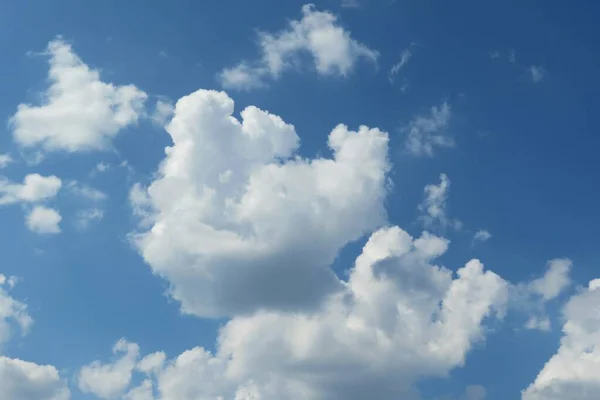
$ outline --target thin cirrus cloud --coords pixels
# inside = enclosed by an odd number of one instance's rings
[[[431,229],[429,230],[452,228],[458,230],[462,229],[462,222],[457,219],[453,219],[448,216],[447,205],[447,200],[449,196],[450,186],[451,182],[447,175],[442,173],[440,176],[440,182],[438,185],[432,184],[426,185],[424,189],[424,201],[417,207],[421,213],[420,219],[423,223],[426,229]]]
[[[263,32],[259,34],[259,44],[261,52],[261,58],[254,62],[243,61],[233,67],[223,69],[218,76],[224,89],[249,90],[265,86],[269,80],[277,80],[285,70],[299,68],[303,54],[308,54],[318,74],[328,76],[346,76],[351,72],[358,61],[364,59],[373,63],[377,61],[379,53],[352,38],[351,33],[339,24],[336,16],[328,11],[317,11],[314,5],[309,4],[302,7],[302,19],[290,21],[287,28],[277,33],[269,33]]]
[[[452,147],[455,145],[454,139],[446,133],[452,113],[450,106],[447,102],[443,102],[440,106],[435,106],[431,108],[429,115],[418,115],[411,119],[407,125],[402,128],[402,131],[405,135],[405,139],[404,146],[407,152],[416,156],[426,156],[430,157],[434,155],[436,149]]]

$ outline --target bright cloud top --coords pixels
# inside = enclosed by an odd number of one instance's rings
[[[38,147],[46,151],[65,151],[70,152],[106,149],[119,131],[128,126],[136,123],[142,114],[147,95],[133,85],[117,86],[101,81],[99,72],[86,65],[73,51],[70,45],[61,39],[56,39],[48,44],[46,53],[49,57],[50,70],[49,75],[50,87],[43,93],[44,101],[39,105],[20,104],[17,111],[10,120],[15,141],[22,147],[33,148]]]
[[[350,32],[338,24],[337,17],[329,12],[316,10],[314,5],[309,4],[302,7],[302,19],[290,21],[288,28],[275,34],[261,33],[259,37],[259,43],[263,57],[255,63],[242,62],[233,68],[226,68],[220,73],[219,77],[224,88],[248,90],[265,85],[265,78],[278,79],[284,70],[298,67],[304,54],[310,55],[317,72],[322,75],[336,75],[347,76],[359,59],[365,59],[375,62],[380,54],[351,38]]]
[[[388,137],[386,133],[363,126],[355,132],[340,124],[329,135],[328,143],[334,158],[303,159],[294,155],[299,143],[294,127],[276,116],[251,106],[241,112],[241,122],[232,117],[235,103],[224,93],[200,90],[177,101],[173,118],[166,128],[174,143],[160,167],[157,178],[146,191],[136,185],[131,194],[135,212],[153,227],[133,237],[141,253],[154,272],[171,282],[171,295],[180,301],[185,312],[203,316],[231,315],[263,307],[281,309],[315,307],[327,292],[341,286],[329,267],[341,247],[384,223],[386,219],[383,203],[386,192]]]
[[[597,372],[600,368],[600,292],[596,281],[592,281],[587,289],[582,290],[570,299],[563,311],[565,322],[560,347],[555,355],[548,361],[534,381],[523,394],[523,400],[592,400],[598,397],[600,390],[600,377]]]

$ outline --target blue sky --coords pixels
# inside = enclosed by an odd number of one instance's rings
[[[598,123],[593,108],[600,85],[599,3],[585,0],[572,8],[559,1],[463,2],[383,0],[322,0],[310,6],[301,1],[106,1],[92,5],[76,0],[32,1],[0,4],[1,87],[0,112],[5,122],[0,144],[0,397],[12,400],[117,399],[129,400],[398,398],[432,400],[557,399],[588,400],[600,393],[600,380],[591,371],[600,366],[600,316],[593,312],[600,304],[596,266],[600,255],[594,243],[598,220]]]

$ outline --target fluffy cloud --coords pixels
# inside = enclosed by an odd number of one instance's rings
[[[407,151],[417,156],[433,156],[435,148],[450,147],[454,146],[454,140],[445,133],[447,127],[451,116],[451,110],[449,104],[445,102],[438,107],[433,106],[429,116],[418,116],[411,120],[403,129],[406,134],[405,147]]]
[[[33,232],[43,234],[56,234],[61,232],[59,224],[62,218],[57,210],[43,206],[35,206],[26,217],[26,227]]]
[[[0,346],[7,342],[11,337],[13,325],[17,325],[23,333],[27,333],[33,321],[28,313],[26,304],[14,299],[9,293],[17,280],[13,277],[6,278],[4,275],[0,274]],[[0,382],[2,382],[1,377]]]
[[[541,296],[545,301],[552,300],[562,293],[563,290],[571,284],[571,280],[569,274],[572,267],[572,261],[568,259],[555,259],[548,262],[547,269],[543,276],[533,281],[529,284],[529,288],[532,292]]]
[[[39,365],[29,362],[0,356],[0,398],[8,400],[69,400],[70,393],[64,382],[60,377],[56,368],[48,365]]]
[[[0,179],[0,205],[12,204],[22,202],[34,203],[47,200],[56,196],[62,185],[61,180],[55,176],[51,176],[45,177],[38,174],[30,174],[25,177],[22,184],[17,184],[4,179]]]
[[[226,68],[221,72],[219,77],[224,88],[238,89],[246,90],[263,86],[265,78],[278,79],[284,70],[297,67],[300,63],[301,56],[308,53],[313,61],[317,72],[322,75],[336,75],[347,76],[359,59],[365,59],[375,62],[380,54],[351,38],[350,32],[338,24],[337,17],[329,12],[317,11],[312,3],[302,7],[303,19],[290,21],[288,28],[275,34],[261,33],[259,39],[262,54],[262,58],[254,63],[243,62],[232,68]]]
[[[70,152],[106,149],[120,130],[137,122],[143,111],[146,94],[132,85],[118,86],[100,81],[99,72],[86,65],[73,51],[69,44],[60,39],[56,39],[48,44],[46,53],[49,57],[49,77],[50,85],[43,95],[43,101],[40,105],[20,104],[17,111],[10,120],[15,141],[22,147],[40,148],[46,151],[55,151],[60,150]]]
[[[121,356],[112,363],[107,364],[103,364],[99,361],[95,361],[80,369],[78,377],[78,387],[85,393],[92,393],[103,399],[116,399],[120,397],[130,384],[132,377],[133,370],[137,362],[139,354],[139,346],[122,339],[117,342],[113,348],[113,353]]]
[[[326,294],[341,286],[329,267],[340,248],[385,223],[386,218],[383,203],[386,193],[388,137],[386,133],[362,126],[355,132],[340,124],[330,133],[328,143],[334,158],[303,159],[294,155],[299,143],[295,129],[280,118],[254,107],[249,107],[241,112],[241,122],[233,117],[234,103],[225,93],[200,90],[177,101],[173,118],[166,128],[173,141],[173,146],[166,149],[167,156],[160,166],[156,179],[147,190],[135,185],[131,195],[135,211],[151,228],[132,236],[139,250],[154,272],[171,282],[171,295],[181,302],[183,311],[201,316],[233,315],[261,308],[274,309],[298,309],[317,306]]]
[[[553,259],[548,262],[543,276],[532,280],[532,281],[511,286],[512,295],[511,293],[512,302],[514,307],[529,314],[529,318],[524,328],[545,331],[551,330],[551,322],[545,312],[546,304],[555,299],[565,291],[571,284],[570,272],[572,268],[572,261],[568,259]]]
[[[444,376],[452,369],[463,364],[472,344],[483,339],[485,319],[494,315],[502,315],[507,298],[508,286],[500,277],[484,269],[479,260],[472,260],[454,274],[451,270],[431,263],[446,251],[449,242],[426,232],[416,240],[398,227],[383,228],[372,235],[340,291],[330,293],[320,309],[306,312],[259,311],[251,315],[235,317],[221,329],[215,355],[199,347],[189,350],[163,365],[164,357],[161,353],[149,356],[152,361],[145,361],[148,379],[154,381],[160,400],[215,399],[312,399],[417,398],[414,382],[425,377]],[[145,383],[135,391],[149,393],[151,384]],[[123,381],[127,381],[133,367],[129,363]]]
[[[418,208],[422,214],[420,218],[423,222],[426,228],[431,229],[439,228],[444,229],[448,227],[456,229],[461,229],[462,225],[461,221],[454,219],[450,219],[447,215],[447,200],[450,188],[450,181],[446,174],[440,174],[440,185],[430,184],[424,187],[425,198]]]
[[[598,372],[600,368],[600,291],[596,281],[592,281],[588,288],[573,296],[569,301],[563,311],[565,322],[563,328],[563,335],[560,346],[557,352],[545,365],[535,380],[523,393],[523,400],[592,400],[597,398],[600,391],[600,376]]]
[[[12,359],[2,355],[0,347],[0,399],[14,400],[69,400],[70,394],[64,383],[60,378],[57,370],[52,366],[42,366],[17,359]],[[13,327],[18,326],[23,334],[28,332],[33,322],[27,311],[27,305],[11,297],[9,292],[14,286],[17,280],[13,277],[7,278],[0,273],[0,346],[4,344],[10,339]]]

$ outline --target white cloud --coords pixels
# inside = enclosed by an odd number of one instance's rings
[[[13,336],[13,328],[18,327],[23,334],[27,334],[34,321],[27,312],[27,305],[13,298],[9,293],[17,281],[15,277],[6,277],[0,273],[0,399],[14,400],[68,400],[70,396],[69,391],[59,376],[58,371],[53,366],[42,366],[17,359],[12,359],[2,355],[1,347]]]
[[[172,296],[181,302],[183,311],[201,316],[231,315],[263,307],[281,309],[316,307],[325,294],[341,285],[329,267],[340,248],[385,223],[386,218],[383,203],[386,193],[386,175],[390,167],[387,159],[388,137],[386,133],[363,126],[355,132],[340,124],[330,133],[328,143],[334,158],[303,159],[295,155],[299,140],[294,128],[278,117],[254,107],[248,107],[241,112],[241,122],[233,117],[234,103],[225,93],[201,90],[178,100],[173,119],[166,128],[173,141],[154,181],[147,190],[135,186],[130,197],[136,212],[145,216],[145,222],[153,221],[152,228],[132,237],[153,272],[170,281]]]
[[[568,259],[553,259],[547,263],[544,275],[529,282],[519,284],[511,286],[511,295],[513,307],[524,312],[530,316],[525,324],[525,329],[533,329],[547,332],[551,330],[551,322],[546,313],[546,303],[555,299],[571,286],[570,270],[572,269],[572,261]]]
[[[462,222],[456,219],[450,219],[447,214],[447,201],[450,188],[450,181],[446,174],[440,174],[440,185],[430,184],[424,187],[425,198],[418,208],[422,213],[420,218],[423,222],[426,228],[431,229],[439,228],[444,229],[449,227],[458,230],[462,228]]]
[[[152,380],[145,380],[138,386],[129,391],[123,398],[123,400],[154,400],[153,389],[153,385]]]
[[[221,72],[219,76],[222,86],[226,89],[233,89],[246,91],[263,87],[267,84],[264,83],[264,76],[269,73],[268,68],[264,67],[250,67],[246,62],[242,62],[235,66],[230,68],[224,68]]]
[[[74,195],[85,199],[94,202],[99,202],[104,200],[108,197],[105,193],[90,186],[86,184],[75,181],[69,181],[66,186],[70,193]]]
[[[11,155],[9,154],[0,154],[0,169],[2,169],[14,162],[14,161]]]
[[[23,184],[17,184],[0,178],[0,205],[12,204],[22,202],[26,202],[30,203],[41,202],[55,197],[62,185],[61,180],[55,176],[49,176],[45,177],[38,174],[29,174],[24,179]]]
[[[0,347],[8,341],[12,335],[13,325],[17,325],[23,334],[27,334],[33,322],[27,311],[27,305],[17,300],[10,296],[9,292],[16,282],[16,278],[12,277],[8,278],[0,273]],[[2,382],[1,377],[0,382]]]
[[[490,232],[484,229],[479,229],[474,235],[474,240],[477,241],[483,242],[487,241],[492,238],[492,236]]]
[[[88,365],[81,368],[78,375],[78,385],[81,391],[85,393],[91,393],[102,399],[116,399],[120,397],[130,385],[133,371],[136,365],[139,355],[139,345],[127,342],[124,338],[117,342],[113,348],[113,354],[121,356],[112,363],[104,364],[99,361],[95,361]]]
[[[56,368],[48,365],[39,365],[29,362],[0,356],[0,398],[8,400],[70,400],[70,393],[64,381],[60,377]]]
[[[174,109],[173,105],[169,101],[159,99],[155,105],[155,109],[151,117],[152,121],[159,126],[164,126],[172,116]]]
[[[284,70],[298,67],[304,54],[310,55],[318,73],[322,75],[336,75],[345,76],[349,74],[358,60],[363,59],[376,62],[379,53],[352,39],[350,33],[339,24],[335,15],[325,11],[317,11],[312,3],[302,7],[302,19],[290,21],[287,29],[274,34],[264,32],[260,34],[259,39],[262,54],[262,58],[254,63],[242,62],[232,68],[226,68],[218,75],[224,88],[246,90],[262,86],[267,78],[278,79]]]
[[[279,400],[394,398],[415,399],[417,394],[413,384],[424,377],[443,377],[452,369],[462,365],[473,344],[484,339],[484,328],[482,323],[486,318],[502,314],[507,298],[507,283],[491,272],[485,271],[479,260],[472,260],[454,274],[451,270],[432,264],[432,260],[446,252],[448,240],[425,233],[415,240],[398,227],[383,228],[372,235],[340,291],[330,293],[320,309],[306,312],[258,311],[250,315],[233,317],[220,331],[215,355],[201,348],[189,349],[146,378],[154,380],[161,400],[191,400],[209,398]],[[152,356],[159,360],[152,365],[162,365],[164,357]]]
[[[57,210],[43,206],[35,206],[26,217],[26,226],[30,231],[41,234],[56,234],[61,232],[59,224],[62,218]]]
[[[100,172],[100,173],[105,172],[111,168],[110,164],[103,162],[101,162],[97,164],[95,168],[95,171]]]
[[[531,316],[530,318],[525,325],[525,328],[531,330],[538,330],[542,331],[547,332],[551,330],[551,322],[549,318],[547,317],[543,317]]]
[[[40,105],[20,104],[17,111],[10,120],[14,139],[21,147],[40,148],[46,151],[55,151],[60,150],[70,152],[106,149],[120,130],[137,122],[143,111],[146,94],[132,85],[118,86],[100,81],[99,72],[84,64],[74,52],[69,44],[59,38],[49,43],[45,54],[49,55],[49,76],[50,85],[43,95],[44,99]]]
[[[449,104],[445,102],[438,107],[432,107],[431,112],[429,116],[418,116],[412,119],[402,130],[407,134],[405,145],[406,149],[411,153],[418,156],[433,156],[435,149],[443,147],[454,147],[454,140],[445,134],[451,115],[451,110]]]
[[[76,218],[75,223],[77,229],[81,230],[85,230],[89,227],[92,222],[102,220],[104,216],[104,211],[98,208],[89,208],[91,209],[80,210],[77,212],[75,218]]]
[[[392,84],[395,80],[396,75],[399,73],[400,69],[404,67],[410,60],[412,57],[412,53],[409,47],[402,52],[400,56],[400,60],[395,64],[394,64],[389,72],[388,77],[390,81]]]
[[[573,296],[563,310],[565,321],[563,328],[563,336],[557,353],[547,362],[534,381],[523,393],[523,400],[596,400],[600,391],[600,341],[600,290],[591,281],[589,288]]]
[[[571,280],[569,274],[572,267],[572,261],[568,259],[555,259],[548,262],[547,269],[544,276],[531,282],[529,285],[531,291],[541,296],[546,301],[551,300],[557,297],[571,284]]]
[[[546,71],[541,67],[537,66],[532,66],[527,70],[530,72],[533,82],[539,82],[543,80],[546,75]]]

